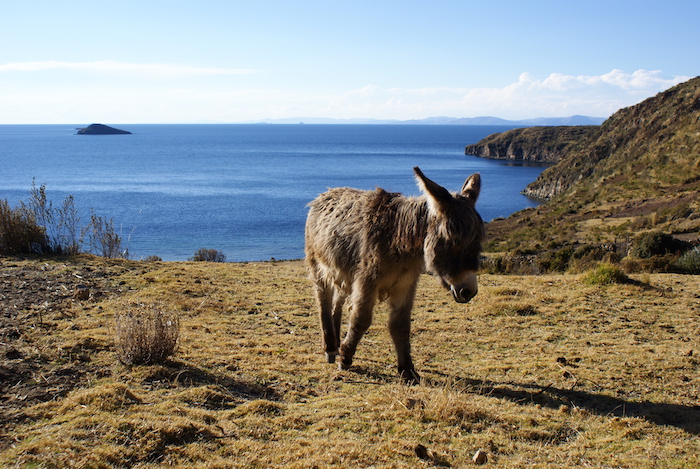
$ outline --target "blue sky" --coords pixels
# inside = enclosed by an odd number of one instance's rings
[[[0,28],[0,124],[37,124],[241,122],[296,117],[415,119],[437,116],[472,117],[489,115],[510,119],[580,115],[604,117],[699,74],[697,21],[700,16],[700,2],[689,0],[644,1],[492,0],[487,1],[339,0],[232,1],[190,0],[104,2],[103,1],[2,1]]]

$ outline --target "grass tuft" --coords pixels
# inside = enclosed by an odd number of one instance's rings
[[[583,280],[586,284],[593,285],[607,285],[631,283],[631,279],[627,276],[621,268],[615,265],[603,263],[583,275]]]

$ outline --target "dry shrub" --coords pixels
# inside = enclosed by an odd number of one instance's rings
[[[176,315],[155,309],[131,311],[117,315],[116,320],[116,351],[118,359],[125,365],[161,363],[175,352],[179,336],[179,319]]]
[[[38,247],[40,249],[47,244],[45,231],[38,225],[34,213],[26,207],[22,206],[12,209],[6,200],[0,200],[0,253],[7,254],[29,253]]]

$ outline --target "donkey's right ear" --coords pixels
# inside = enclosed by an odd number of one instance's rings
[[[479,173],[475,173],[468,177],[463,186],[461,191],[461,195],[470,199],[475,203],[479,196],[481,188],[481,179]]]
[[[448,190],[426,177],[418,166],[413,168],[420,188],[428,197],[429,206],[435,214],[442,214],[447,210],[453,200],[452,196]]]

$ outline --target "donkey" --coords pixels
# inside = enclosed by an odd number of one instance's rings
[[[365,191],[349,188],[330,189],[311,202],[305,229],[305,254],[309,276],[315,286],[315,294],[319,309],[325,355],[329,363],[334,363],[339,354],[339,369],[346,369],[351,366],[358,343],[371,324],[373,309],[377,301],[387,300],[390,308],[389,329],[397,353],[399,375],[407,382],[416,383],[420,379],[414,368],[411,356],[410,339],[411,312],[420,274],[427,271],[437,277],[458,303],[466,303],[478,293],[477,272],[482,242],[485,236],[484,223],[474,207],[480,192],[480,174],[473,174],[465,182],[459,194],[454,194],[426,177],[416,166],[414,172],[423,196],[407,197],[397,193],[389,193],[379,188],[374,191]],[[340,340],[342,308],[349,296],[350,315],[347,333],[341,345]]]

